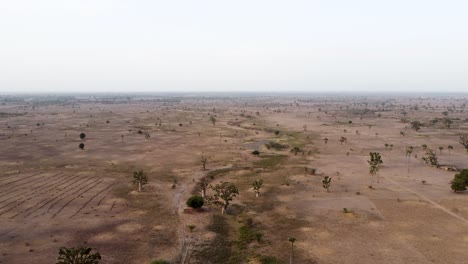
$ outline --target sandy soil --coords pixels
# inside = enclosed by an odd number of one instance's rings
[[[177,263],[216,263],[210,250],[220,233],[210,227],[220,208],[209,206],[200,212],[186,209],[185,200],[198,192],[196,180],[213,172],[212,185],[222,181],[235,182],[240,191],[223,222],[228,228],[227,241],[239,241],[239,227],[252,220],[254,229],[264,234],[261,241],[250,241],[245,248],[233,242],[224,248],[225,255],[238,257],[225,263],[261,263],[259,255],[276,257],[282,263],[289,261],[289,236],[296,237],[294,263],[467,263],[468,221],[467,193],[452,193],[449,184],[455,173],[427,165],[420,158],[424,156],[423,143],[435,150],[441,164],[459,168],[468,168],[468,155],[458,141],[458,134],[468,133],[468,125],[464,106],[468,98],[458,97],[317,97],[149,97],[116,100],[82,97],[59,102],[44,98],[0,104],[0,140],[2,147],[0,154],[0,263],[54,263],[59,247],[79,245],[85,241],[103,255],[103,263],[149,263],[154,259],[164,259]],[[383,161],[378,181],[374,178],[370,189],[371,179],[367,162],[371,151],[381,152]],[[149,183],[140,194],[132,183],[132,171],[142,169],[148,174]],[[448,110],[454,124],[449,128],[430,120],[446,117],[441,113]],[[254,179],[265,180],[260,197],[256,199],[251,184]],[[402,118],[421,121],[425,125],[417,133]],[[288,146],[285,150],[267,149],[264,144],[272,141]],[[329,193],[322,188],[322,176],[333,177]],[[207,171],[201,168],[200,155],[209,156]],[[407,146],[414,146],[414,151],[409,161],[405,155]],[[289,150],[295,146],[301,149],[296,155]],[[260,150],[260,157],[250,154],[254,150]],[[216,124],[210,122],[210,115],[216,116]],[[304,167],[317,169],[314,175]],[[78,138],[81,132],[86,133],[86,139]],[[83,150],[77,148],[80,143],[86,144]],[[197,226],[191,233],[188,224]],[[344,144],[338,140],[342,137],[348,138]],[[281,157],[277,160],[268,160],[270,156]],[[449,144],[455,148],[448,152]]]

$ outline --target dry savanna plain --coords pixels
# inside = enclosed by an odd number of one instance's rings
[[[457,172],[468,167],[468,155],[459,137],[468,133],[468,97],[457,95],[392,96],[388,95],[291,95],[277,96],[255,95],[97,95],[58,96],[0,96],[0,263],[56,263],[59,248],[86,245],[102,255],[102,263],[142,264],[149,263],[236,264],[320,263],[327,264],[346,263],[365,264],[388,263],[468,263],[468,192],[451,190],[451,182]],[[238,192],[223,215],[214,187],[231,182]],[[187,199],[202,192],[200,182],[207,183],[205,205],[198,209],[187,207]],[[382,162],[375,173],[370,173],[370,152],[379,152]],[[135,172],[142,170],[149,180],[140,191],[133,181]],[[255,181],[262,182],[257,194],[252,187]],[[428,153],[437,158],[437,164],[431,164]],[[331,179],[328,189],[324,188],[324,179]]]

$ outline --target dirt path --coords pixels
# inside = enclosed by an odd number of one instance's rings
[[[185,228],[184,223],[183,214],[180,213],[181,203],[180,205],[181,200],[181,196],[185,191],[187,187],[186,183],[182,183],[181,186],[174,196],[174,207],[175,213],[179,218],[179,228],[178,232],[179,236],[179,241],[181,241],[181,255],[180,262],[181,264],[185,263],[185,260],[187,256],[189,247],[188,244],[185,233]]]
[[[454,217],[458,219],[466,224],[468,224],[468,220],[457,214],[456,214],[444,207],[434,201],[419,193],[409,188],[408,188],[393,180],[388,177],[383,176],[381,177],[387,180],[391,183],[413,194],[430,203],[441,210]]]

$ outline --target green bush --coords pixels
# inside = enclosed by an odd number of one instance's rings
[[[252,154],[257,156],[261,154],[260,153],[258,150],[254,150],[252,153]]]
[[[153,264],[170,264],[170,262],[163,260],[154,260],[150,263]]]
[[[284,150],[288,148],[290,146],[282,144],[277,142],[271,141],[267,143],[266,142],[265,147],[268,149],[280,150]]]
[[[196,209],[201,208],[204,204],[204,199],[200,196],[196,195],[191,197],[186,201],[186,205],[192,208]]]
[[[465,169],[460,172],[456,174],[455,174],[454,178],[451,182],[451,189],[455,192],[462,191],[466,190],[466,186],[468,183],[468,169]]]
[[[281,264],[282,262],[276,258],[271,256],[261,256],[260,259],[260,263],[263,264]]]

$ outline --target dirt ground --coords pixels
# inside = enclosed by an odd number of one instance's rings
[[[468,192],[453,193],[449,184],[455,173],[444,168],[468,168],[468,154],[459,142],[459,135],[468,133],[467,96],[384,96],[380,95],[342,96],[319,95],[297,96],[180,95],[174,96],[139,95],[124,96],[80,95],[75,96],[3,96],[0,101],[0,263],[55,263],[59,247],[73,247],[84,243],[100,252],[104,263],[148,263],[156,259],[179,263],[289,263],[290,251],[289,237],[296,238],[293,253],[294,263],[467,263],[468,229]],[[213,185],[222,181],[233,182],[240,190],[225,216],[220,214],[220,208],[210,205],[199,211],[188,209],[184,202],[191,196],[200,193],[196,180],[206,176]],[[379,175],[371,178],[368,164],[369,152],[380,152],[383,160]],[[150,181],[140,194],[132,183],[133,170],[145,170]],[[442,166],[438,168],[425,164],[423,144],[435,151]],[[259,178],[265,182],[257,199],[252,189],[252,182]],[[332,178],[331,189],[327,193],[321,185],[324,175]],[[420,121],[423,125],[418,132],[411,128],[411,121]],[[208,157],[207,170],[202,170],[201,155]],[[266,147],[271,142],[280,143],[284,148]],[[413,154],[408,158],[405,151],[413,145]],[[448,128],[442,121],[448,117],[452,122]],[[252,155],[257,149],[261,155]],[[87,135],[80,140],[80,133]]]

